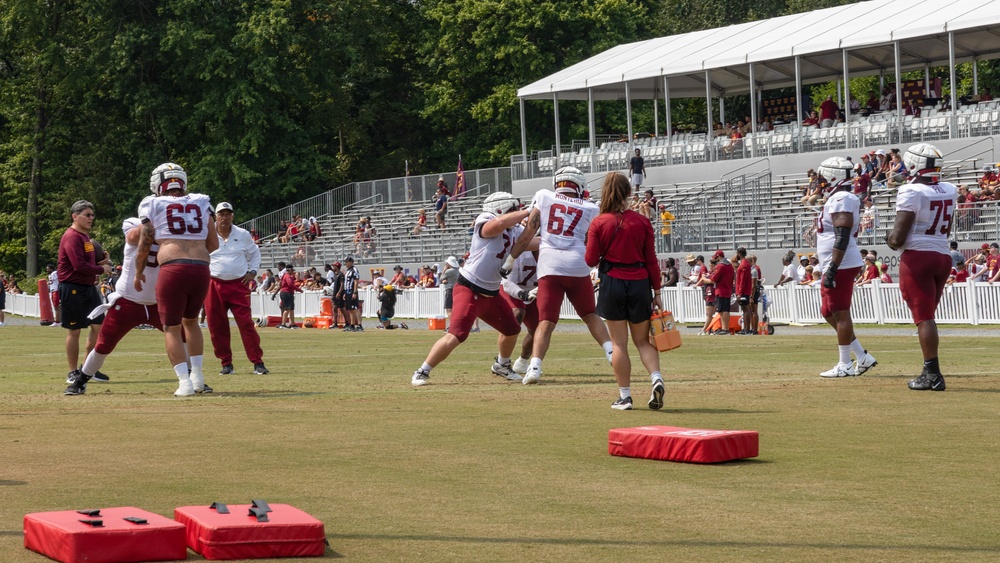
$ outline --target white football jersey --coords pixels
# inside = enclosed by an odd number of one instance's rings
[[[912,212],[916,215],[914,222],[903,246],[900,250],[932,251],[950,255],[948,240],[956,206],[957,190],[955,186],[945,181],[934,184],[925,184],[911,183],[900,186],[897,193],[896,210]]]
[[[208,230],[208,222],[212,220],[212,207],[208,196],[201,194],[189,194],[179,197],[164,196],[144,199],[139,208],[140,218],[144,220],[148,218],[154,229],[154,237],[156,241],[172,240],[205,240]]]
[[[831,261],[835,239],[835,235],[832,214],[837,213],[851,213],[853,222],[853,227],[849,243],[839,267],[845,269],[863,266],[863,259],[857,246],[857,237],[860,230],[860,200],[853,194],[847,191],[837,191],[829,196],[821,211],[820,215],[816,220],[817,252],[820,270],[825,273]]]
[[[538,278],[553,275],[576,277],[588,277],[591,269],[585,262],[586,238],[590,223],[599,213],[599,209],[595,204],[582,199],[574,198],[545,189],[537,192],[533,199],[532,206],[540,212],[540,223],[539,232],[541,239],[538,262]]]
[[[538,286],[538,282],[537,273],[538,263],[533,253],[529,251],[525,251],[515,261],[513,269],[507,278],[521,289],[526,290],[530,290]],[[516,225],[513,230],[513,234],[515,239],[520,235],[523,229],[520,225]]]
[[[158,278],[159,264],[157,260],[158,244],[154,241],[150,248],[144,273],[145,281],[142,292],[134,290],[134,277],[136,268],[135,261],[138,250],[138,245],[131,245],[126,242],[124,248],[124,259],[122,265],[122,272],[115,286],[115,292],[131,301],[143,305],[151,305],[156,304],[155,290]],[[137,217],[124,220],[122,227],[123,233],[126,233],[141,222]]]
[[[484,224],[496,217],[493,213],[484,213],[479,214],[474,222],[472,239],[469,252],[469,257],[459,271],[463,278],[484,289],[491,291],[499,291],[501,278],[500,270],[516,238],[513,229],[506,229],[498,236],[491,238],[485,238],[481,236],[481,230]]]

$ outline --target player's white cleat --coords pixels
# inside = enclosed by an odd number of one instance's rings
[[[539,382],[542,372],[540,367],[529,367],[522,381],[523,385],[536,384]]]
[[[856,375],[861,375],[877,365],[877,359],[871,355],[866,350],[862,357],[858,358],[855,364],[855,369]]]
[[[530,360],[518,357],[513,363],[512,369],[516,373],[523,375],[526,373],[528,368],[530,364]]]
[[[857,375],[853,363],[839,363],[831,369],[820,374],[821,377],[828,378],[834,378],[854,376]]]
[[[419,369],[414,372],[411,381],[412,386],[417,387],[429,384],[429,373],[423,369]]]
[[[193,396],[195,393],[194,387],[190,379],[184,379],[180,380],[178,389],[174,393],[175,396],[180,397]]]

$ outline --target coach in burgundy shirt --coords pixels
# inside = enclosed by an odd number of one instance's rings
[[[57,269],[59,285],[62,326],[68,330],[65,346],[67,360],[71,378],[79,365],[79,340],[81,329],[90,326],[86,348],[88,354],[94,348],[104,316],[90,319],[86,316],[103,302],[96,285],[100,274],[110,274],[112,270],[105,255],[97,256],[95,245],[89,236],[95,216],[93,205],[89,202],[81,200],[74,203],[71,209],[72,224],[62,236],[59,247]]]
[[[744,323],[744,329],[740,333],[754,334],[749,322],[750,319],[750,303],[753,290],[753,284],[751,272],[752,266],[750,262],[747,258],[746,248],[740,247],[737,251],[739,262],[735,275],[735,287],[739,305],[743,313]]]

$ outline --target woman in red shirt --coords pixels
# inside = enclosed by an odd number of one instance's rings
[[[628,209],[628,200],[631,189],[629,180],[619,172],[606,175],[602,189],[601,212],[591,223],[588,232],[585,260],[590,267],[598,266],[601,279],[596,311],[606,321],[613,347],[612,366],[621,397],[611,405],[615,410],[632,410],[632,399],[630,391],[631,367],[627,346],[630,333],[644,366],[650,375],[652,383],[651,397],[648,403],[649,409],[658,410],[663,406],[664,389],[659,362],[659,353],[649,340],[651,307],[662,309],[659,293],[661,280],[658,261],[656,257],[653,228],[648,218]]]
[[[878,268],[875,264],[875,255],[869,254],[864,257],[864,266],[861,273],[860,278],[857,283],[857,285],[862,285],[869,284],[874,280],[879,279],[879,272]]]

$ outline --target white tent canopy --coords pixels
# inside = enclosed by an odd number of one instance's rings
[[[750,63],[753,67],[755,89],[773,89],[796,86],[796,59],[799,63],[801,85],[843,79],[845,54],[850,77],[895,73],[897,43],[899,51],[899,69],[906,71],[949,65],[952,55],[955,63],[1000,57],[1000,32],[992,29],[1000,23],[1000,2],[993,0],[873,0],[866,2],[626,44],[615,47],[519,89],[520,99],[607,100],[624,99],[627,85],[630,99],[650,99],[663,96],[663,77],[668,77],[671,98],[705,97],[707,76],[714,96],[750,93]],[[954,42],[954,54],[949,50],[950,35]]]

